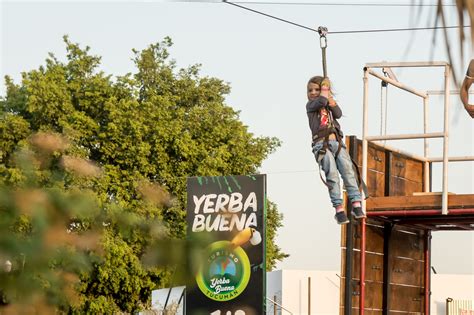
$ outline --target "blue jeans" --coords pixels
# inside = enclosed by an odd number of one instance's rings
[[[323,141],[316,143],[313,147],[313,152],[318,162],[321,166],[326,176],[326,181],[329,186],[328,189],[331,201],[334,207],[341,205],[343,201],[341,197],[341,191],[339,173],[340,173],[347,191],[348,198],[352,202],[361,201],[361,196],[356,178],[354,174],[352,162],[345,148],[344,143],[336,158],[334,156],[338,149],[339,145],[338,140],[328,140],[328,147],[324,156],[321,160],[318,160],[318,154],[323,146]]]

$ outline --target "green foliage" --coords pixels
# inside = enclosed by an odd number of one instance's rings
[[[279,212],[276,204],[272,202],[267,200],[267,232],[266,239],[267,237],[266,249],[266,253],[267,257],[266,262],[266,270],[270,271],[274,269],[278,261],[281,261],[285,258],[290,256],[282,252],[280,247],[275,243],[276,234],[279,227],[282,227],[282,223],[283,215]]]
[[[78,231],[88,231],[98,222],[106,222],[111,225],[101,229],[101,254],[95,251],[87,270],[80,272],[79,303],[72,308],[65,308],[72,312],[113,313],[117,311],[133,312],[147,304],[151,289],[169,284],[169,273],[157,268],[144,268],[139,262],[147,247],[160,235],[183,240],[185,235],[186,177],[257,173],[262,161],[280,145],[277,138],[254,136],[239,119],[239,113],[225,104],[225,97],[230,91],[230,87],[220,79],[200,76],[198,65],[183,69],[176,69],[174,61],[169,59],[168,49],[172,44],[169,37],[141,51],[134,50],[135,73],[114,78],[99,71],[100,57],[90,55],[88,46],[84,49],[64,37],[68,59],[64,63],[50,53],[43,67],[23,73],[22,83],[16,86],[10,78],[6,78],[6,96],[0,99],[0,183],[7,189],[34,186],[38,189],[51,189],[59,194],[69,194],[73,192],[87,192],[100,216],[78,211],[74,217]],[[267,218],[268,270],[286,256],[273,241],[282,218],[275,205],[270,203]],[[17,231],[31,236],[35,229],[30,218],[21,220],[17,213]],[[37,156],[35,163],[21,163],[23,148],[28,148],[28,143],[33,143],[32,149]],[[55,208],[63,214],[73,201],[68,199]],[[158,220],[164,224],[159,227],[143,223],[143,220]],[[67,140],[50,141],[54,135],[61,135]],[[96,165],[85,163],[83,159],[95,161]]]

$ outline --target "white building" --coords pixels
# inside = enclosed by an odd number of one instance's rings
[[[339,314],[340,286],[339,272],[335,271],[291,270],[276,270],[267,274],[267,314],[282,314],[306,315],[309,314],[308,309],[315,315],[335,315]],[[446,315],[446,299],[451,298],[455,300],[474,300],[474,275],[431,274],[431,315]],[[277,313],[274,313],[273,303],[268,299],[275,301],[287,310],[282,310],[277,306]]]
[[[290,315],[309,315],[308,309],[315,315],[338,315],[340,298],[340,279],[337,271],[297,270],[278,270],[267,273],[267,314]],[[446,299],[473,301],[470,305],[474,306],[474,275],[431,274],[431,315],[446,315]],[[152,291],[152,310],[162,310],[165,304],[178,307],[176,315],[183,314],[182,296],[184,287],[176,287],[171,290],[165,289]],[[284,307],[277,306],[275,311],[273,301]],[[459,312],[454,314],[472,314],[469,312]],[[474,314],[474,308],[471,313]]]

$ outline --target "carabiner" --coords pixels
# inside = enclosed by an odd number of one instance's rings
[[[327,46],[327,40],[326,36],[328,32],[328,31],[327,27],[319,26],[318,28],[318,32],[320,36],[320,47],[322,48],[326,48]]]

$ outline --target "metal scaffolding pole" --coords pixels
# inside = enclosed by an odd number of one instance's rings
[[[423,132],[426,134],[428,133],[429,115],[429,110],[428,106],[429,96],[427,95],[423,100],[423,108],[424,124],[424,128]],[[423,164],[424,170],[424,176],[423,191],[427,193],[430,189],[430,184],[428,173],[429,175],[429,162],[425,161]],[[429,154],[429,144],[427,138],[424,138],[424,157],[427,158]]]
[[[447,63],[445,66],[445,70],[444,77],[445,75],[444,88],[445,92],[444,97],[444,131],[443,154],[443,177],[442,212],[443,216],[448,214],[448,166],[449,144],[449,100],[450,94],[449,85],[450,67]]]
[[[367,164],[368,146],[368,141],[366,138],[368,134],[368,70],[370,69],[365,68],[363,81],[364,81],[363,109],[363,120],[362,153],[362,178],[365,183],[367,180],[368,162]],[[360,264],[360,289],[359,310],[359,314],[364,315],[365,292],[365,228],[366,220],[362,219],[360,223],[361,225],[361,241]],[[362,208],[365,213],[366,211],[366,203],[364,199],[362,203]]]

